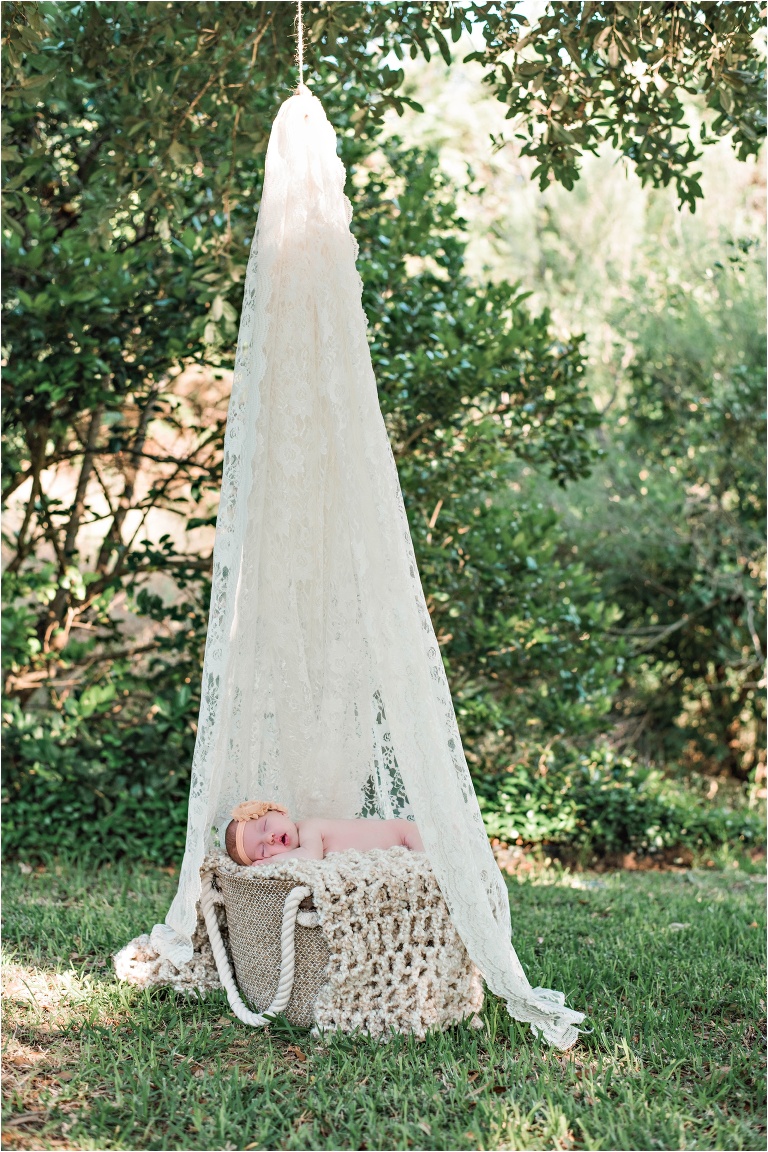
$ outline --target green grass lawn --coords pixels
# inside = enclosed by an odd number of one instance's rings
[[[109,954],[163,917],[174,889],[174,878],[159,869],[121,864],[95,870],[73,862],[24,874],[17,864],[6,866],[4,879],[5,1089],[3,1148],[29,1149],[763,1149],[766,1141],[764,1017],[765,884],[746,866],[683,872],[573,875],[546,869],[510,883],[515,945],[533,983],[564,989],[573,1005],[587,1010],[593,1029],[566,1056],[549,1049],[508,1017],[501,1002],[488,998],[482,1032],[463,1026],[418,1042],[400,1036],[381,1044],[360,1036],[313,1037],[277,1026],[257,1032],[234,1021],[222,993],[197,1002],[162,989],[142,990],[115,982]]]

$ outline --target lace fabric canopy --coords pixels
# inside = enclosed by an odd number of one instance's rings
[[[370,356],[343,165],[337,156],[335,135],[319,101],[303,86],[281,106],[269,139],[263,195],[247,273],[226,439],[199,723],[192,773],[187,840],[179,887],[164,925],[155,926],[151,942],[178,967],[191,958],[202,861],[215,835],[221,840],[232,806],[246,799],[269,799],[285,805],[293,817],[414,817],[457,931],[490,988],[506,1000],[512,1017],[529,1022],[560,1049],[575,1042],[583,1015],[564,1006],[563,994],[531,987],[512,948],[508,892],[490,848],[463,752],[444,668],[421,586],[396,469],[381,413]]]

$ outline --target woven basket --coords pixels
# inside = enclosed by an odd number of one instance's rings
[[[286,897],[297,886],[293,880],[264,879],[254,875],[235,877],[224,872],[216,875],[216,886],[222,897],[227,921],[230,954],[238,986],[243,997],[256,1012],[265,1012],[273,1002],[277,991],[281,962],[281,930]],[[314,1022],[313,1005],[325,978],[329,955],[328,945],[319,924],[312,900],[309,896],[300,903],[295,932],[295,969],[291,996],[284,1014],[290,1023],[309,1028]],[[313,920],[314,926],[305,925]]]
[[[393,1030],[424,1037],[428,1030],[475,1018],[483,1003],[483,983],[456,931],[427,859],[400,848],[338,854],[324,861],[297,861],[291,874],[264,875],[262,869],[239,867],[221,853],[211,854],[203,864],[201,905],[219,976],[233,1011],[243,1023],[258,1027],[279,1012],[296,1026],[387,1035]],[[225,930],[218,920],[224,914]]]

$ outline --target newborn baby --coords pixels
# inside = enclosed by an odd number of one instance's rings
[[[284,807],[270,802],[247,802],[235,808],[225,834],[225,847],[230,857],[239,865],[257,864],[275,858],[321,859],[329,853],[355,849],[363,852],[374,849],[404,846],[414,851],[424,852],[423,844],[417,828],[412,822],[400,819],[326,819],[310,818],[293,823]]]

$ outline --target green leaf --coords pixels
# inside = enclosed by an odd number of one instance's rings
[[[432,33],[437,43],[441,54],[446,64],[450,65],[452,61],[450,49],[447,41],[441,30],[437,26],[432,26]]]
[[[56,76],[55,71],[50,73],[29,75],[24,77],[21,83],[21,87],[25,90],[38,90],[46,86]]]

